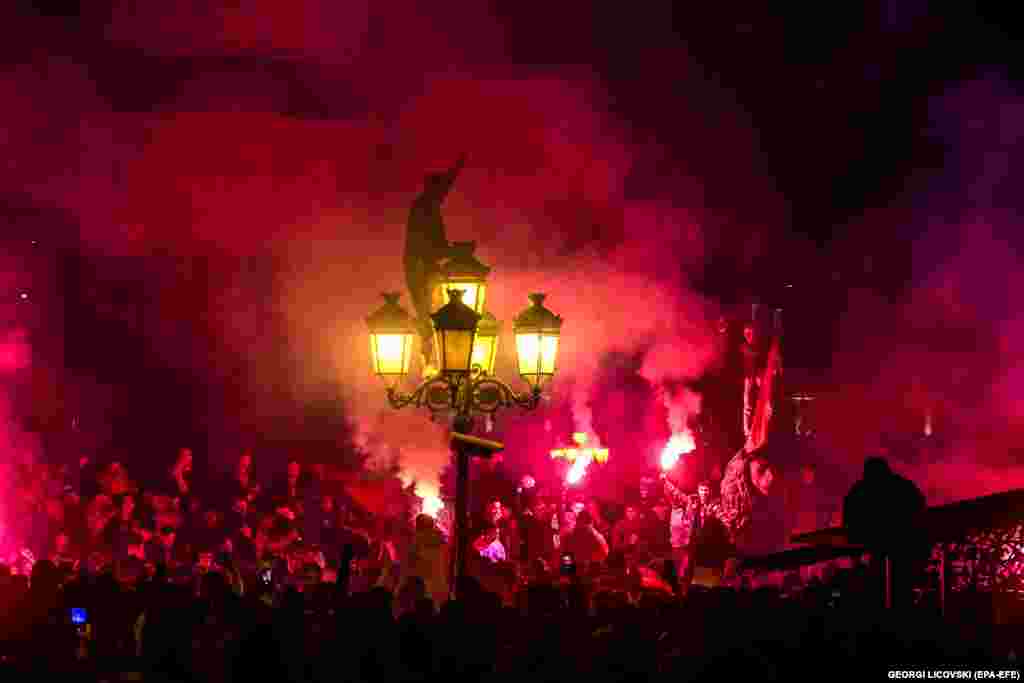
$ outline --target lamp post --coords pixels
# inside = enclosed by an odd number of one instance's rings
[[[433,358],[434,367],[411,393],[401,393],[397,388],[409,371],[409,359],[412,340],[423,328],[398,303],[398,294],[385,294],[386,303],[366,320],[370,333],[374,372],[384,381],[389,403],[393,408],[426,407],[433,414],[454,415],[451,445],[456,461],[456,487],[454,581],[464,575],[469,542],[467,513],[469,460],[473,456],[486,457],[503,446],[470,436],[475,414],[492,415],[501,408],[514,407],[531,410],[539,406],[542,390],[555,373],[561,318],[543,306],[544,294],[530,294],[531,305],[515,318],[514,328],[519,374],[530,386],[529,392],[518,393],[493,374],[501,325],[493,316],[484,310],[485,274],[491,270],[477,261],[473,306],[467,305],[462,285],[467,282],[465,273],[448,272],[452,279],[443,281],[436,287],[448,295],[448,301],[431,315]],[[453,258],[455,264],[467,262],[472,256],[472,249]]]

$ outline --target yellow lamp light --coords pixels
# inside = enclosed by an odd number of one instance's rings
[[[462,302],[480,315],[484,314],[487,285],[486,279],[492,269],[474,257],[476,242],[456,242],[451,247],[450,256],[441,264],[439,276],[435,281],[431,293],[431,310],[436,312],[448,302],[450,290],[463,290]]]
[[[385,304],[366,319],[370,334],[371,358],[375,374],[382,379],[389,389],[395,388],[408,373],[412,354],[412,342],[416,332],[415,326],[411,317],[398,303],[400,295],[396,293],[384,293]]]
[[[471,366],[486,375],[493,375],[499,337],[500,339],[501,323],[488,311],[481,319],[477,327],[476,334],[473,344],[473,349],[471,361]]]
[[[562,319],[543,306],[545,295],[541,293],[530,294],[532,305],[519,314],[515,319],[514,334],[520,375],[535,389],[539,389],[552,378],[555,372],[559,338]]]
[[[465,374],[470,372],[476,332],[481,316],[462,302],[463,290],[449,290],[450,301],[431,316],[435,333],[435,344],[441,374]]]

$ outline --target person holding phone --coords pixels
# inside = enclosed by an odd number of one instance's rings
[[[77,637],[77,646],[75,654],[76,659],[80,661],[88,658],[89,652],[89,642],[92,636],[92,625],[86,608],[69,608],[69,618]]]

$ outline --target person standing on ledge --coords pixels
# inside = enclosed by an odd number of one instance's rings
[[[760,539],[756,537],[758,532],[755,528],[755,510],[761,506],[757,503],[771,495],[776,469],[765,446],[752,450],[742,449],[727,464],[720,486],[721,495],[719,513],[720,520],[727,530],[733,556],[726,561],[724,571],[725,577],[731,579],[735,578],[738,556],[748,554],[759,545]]]

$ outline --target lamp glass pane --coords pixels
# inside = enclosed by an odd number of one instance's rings
[[[496,349],[497,337],[492,335],[485,335],[477,334],[473,344],[473,349],[471,363],[472,367],[478,367],[488,374],[492,374]]]
[[[553,375],[556,369],[556,365],[559,337],[557,334],[542,334],[540,342],[540,353],[541,373],[546,374]]]
[[[402,377],[408,373],[411,359],[412,334],[406,333],[379,333],[371,335],[371,353],[376,374],[387,381],[400,381]]]
[[[464,290],[462,301],[477,313],[482,315],[484,310],[486,287],[485,283],[478,281],[443,280],[433,288],[431,307],[431,312],[436,312],[449,301],[449,290]]]
[[[441,371],[446,372],[467,372],[470,367],[474,330],[444,330],[437,333],[442,361]]]
[[[549,334],[532,332],[516,334],[517,353],[519,364],[520,375],[547,376],[554,374],[557,355],[559,337],[555,334]]]
[[[540,335],[533,333],[523,333],[515,335],[517,357],[519,368],[519,374],[524,375],[535,374],[540,345],[539,341]]]

